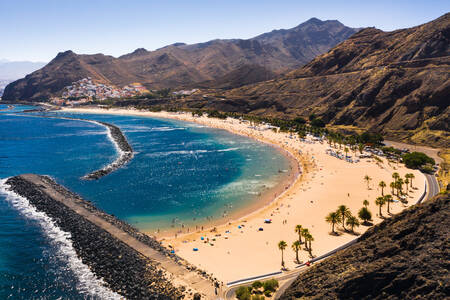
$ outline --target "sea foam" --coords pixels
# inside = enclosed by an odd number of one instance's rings
[[[68,265],[78,279],[76,286],[77,290],[88,298],[111,299],[121,299],[121,296],[107,288],[105,282],[94,275],[87,265],[85,265],[77,255],[71,241],[71,234],[60,229],[49,216],[42,212],[37,211],[35,207],[31,205],[27,199],[9,190],[9,186],[5,183],[7,179],[0,179],[0,195],[5,196],[6,201],[13,207],[18,210],[20,214],[27,218],[38,222],[45,236],[49,238],[50,242],[55,248],[57,252],[57,256]]]

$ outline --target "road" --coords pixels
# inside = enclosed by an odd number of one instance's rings
[[[275,299],[278,299],[291,284],[297,278],[299,274],[309,269],[305,264],[301,264],[295,269],[276,276],[270,277],[276,279],[280,282],[280,286],[275,295]],[[426,189],[427,189],[427,193],[424,199],[428,200],[432,198],[439,193],[440,189],[437,181],[435,176],[428,174],[424,174],[426,178],[427,182]],[[327,253],[310,261],[316,262],[325,259],[339,251],[349,247],[357,242],[357,238],[350,242],[339,247]],[[247,281],[240,284],[235,285],[231,287],[226,290],[224,295],[224,299],[235,299],[235,291],[241,286],[250,284],[254,281]],[[263,278],[268,280],[270,278]]]
[[[440,188],[436,178],[434,174],[425,174],[427,181],[428,193],[426,199],[429,200],[440,192]]]

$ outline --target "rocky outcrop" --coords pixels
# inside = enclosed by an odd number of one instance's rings
[[[370,229],[360,237],[356,244],[338,253],[334,256],[312,267],[298,277],[279,299],[429,299],[444,299],[450,296],[450,286],[448,270],[449,266],[448,262],[450,237],[449,233],[450,223],[450,195],[440,195],[434,199],[410,208],[386,220]]]

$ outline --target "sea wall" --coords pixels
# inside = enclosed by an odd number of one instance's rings
[[[29,174],[9,178],[5,183],[10,186],[10,190],[25,198],[38,210],[47,214],[61,230],[70,233],[74,249],[84,264],[88,265],[94,274],[105,281],[110,289],[128,299],[180,299],[182,295],[182,290],[174,286],[167,278],[165,272],[158,267],[157,263],[144,256],[102,228],[96,225],[63,203],[60,199],[69,199],[79,207],[84,209],[112,224],[142,242],[160,251],[167,256],[171,255],[168,251],[161,247],[158,242],[149,237],[139,233],[136,229],[112,216],[98,210],[90,203],[56,183],[48,177]]]

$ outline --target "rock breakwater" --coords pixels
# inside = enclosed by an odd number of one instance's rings
[[[77,254],[81,259],[92,271],[97,276],[105,281],[110,289],[128,299],[181,299],[183,290],[174,286],[167,277],[166,272],[158,266],[158,263],[148,258],[114,236],[108,231],[95,224],[81,214],[80,211],[87,210],[97,217],[102,218],[106,214],[98,210],[90,203],[59,185],[48,177],[28,174],[9,178],[6,182],[11,191],[25,198],[39,211],[46,213],[55,223],[62,230],[70,233],[73,246]],[[113,226],[119,226],[124,228],[133,235],[139,236],[138,232],[117,219]],[[163,251],[157,242],[147,236],[141,238],[154,247]],[[69,200],[74,204],[70,207],[66,204]],[[111,223],[105,221],[106,226]],[[116,218],[109,216],[111,220]]]
[[[90,180],[96,180],[116,170],[121,167],[127,163],[132,159],[134,155],[133,150],[126,138],[119,128],[117,126],[104,122],[87,120],[83,119],[75,119],[80,120],[89,121],[93,123],[102,125],[106,127],[108,131],[108,135],[116,146],[119,153],[118,157],[115,161],[101,169],[92,172],[82,177],[83,179]]]

